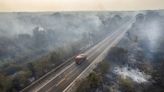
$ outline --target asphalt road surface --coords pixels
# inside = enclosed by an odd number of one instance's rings
[[[73,58],[70,59],[71,62],[67,63],[64,64],[53,70],[47,74],[37,81],[33,83],[29,86],[22,90],[21,92],[61,92],[82,72],[85,68],[91,64],[91,62],[95,60],[106,48],[107,47],[113,42],[116,41],[116,40],[119,36],[127,31],[130,24],[131,26],[132,22],[133,21],[127,21],[129,22],[125,23],[120,27],[112,33],[111,33],[103,40],[88,50],[83,53],[87,55],[87,61],[83,62],[82,64],[78,65],[74,62]]]

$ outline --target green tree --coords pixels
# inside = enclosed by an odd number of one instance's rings
[[[10,89],[12,85],[10,84],[12,83],[10,78],[6,76],[1,73],[0,74],[0,92],[6,92]]]
[[[109,68],[110,68],[109,63],[107,61],[103,61],[99,63],[98,68],[99,69],[101,74],[103,74],[103,75],[107,73]]]
[[[95,73],[96,72],[92,72],[92,74],[91,72],[87,78],[89,84],[91,88],[94,88],[98,86],[98,84],[99,86],[102,81],[102,80],[100,75]]]
[[[102,82],[102,78],[100,74],[95,74],[97,73],[93,72],[92,73],[91,72],[87,78],[82,80],[79,87],[77,88],[77,92],[90,92],[91,90],[95,90]]]
[[[124,79],[120,78],[119,81],[120,88],[122,92],[136,92],[133,81],[132,80],[127,78],[128,79]]]

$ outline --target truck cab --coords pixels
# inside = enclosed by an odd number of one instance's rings
[[[78,65],[87,60],[87,55],[83,54],[80,54],[76,56],[75,59],[75,63],[78,64]]]

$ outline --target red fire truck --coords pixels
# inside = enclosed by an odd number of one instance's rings
[[[76,64],[80,64],[85,61],[87,60],[87,56],[84,54],[80,54],[76,56],[75,59]]]

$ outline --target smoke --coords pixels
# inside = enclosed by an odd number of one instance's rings
[[[18,19],[18,15],[14,13],[1,13],[0,16],[0,21],[1,19],[0,24],[0,35],[7,36],[11,36],[22,33],[30,33],[29,29],[30,30],[32,30],[32,29],[34,25],[28,24],[27,23],[22,21]]]
[[[149,79],[152,77],[149,75],[144,74],[146,73],[139,71],[141,70],[131,68],[129,67],[121,67],[123,68],[119,67],[115,67],[113,71],[115,74],[120,75],[123,79],[130,78],[135,82],[140,83],[148,82],[148,78]]]
[[[157,51],[157,49],[159,45],[159,41],[161,38],[161,33],[162,33],[160,29],[161,28],[160,25],[159,21],[154,21],[150,22],[146,25],[144,29],[143,30],[145,31],[143,31],[148,40],[149,44],[149,49],[150,47],[151,52],[153,52]]]
[[[68,33],[73,32],[71,33],[79,34],[90,31],[100,30],[100,26],[103,26],[102,21],[99,17],[99,16],[103,16],[105,20],[117,14],[124,16],[132,13],[122,13],[104,12],[99,13],[97,12],[67,12],[57,13],[59,12],[53,13],[46,12],[44,13],[0,13],[0,31],[1,35],[8,35],[10,36],[24,33],[31,34],[32,34],[32,31],[36,26],[40,26],[46,29],[52,29],[53,31],[57,31],[63,33]]]
[[[3,56],[0,56],[5,59],[8,58],[17,58],[17,56],[26,56],[30,55],[35,57],[34,53],[35,54],[38,55],[40,54],[47,53],[59,47],[67,46],[72,46],[72,43],[78,43],[79,45],[83,44],[87,45],[82,47],[86,47],[90,45],[91,45],[89,40],[91,40],[95,42],[101,40],[102,37],[111,32],[124,21],[128,21],[127,20],[123,18],[128,16],[129,12],[128,13],[102,12],[54,12],[56,13],[51,12],[31,13],[26,13],[20,12],[22,13],[0,13],[0,38],[1,36],[0,43],[0,47],[3,48],[0,52]],[[78,47],[76,48],[82,48],[80,47],[76,46]],[[10,46],[7,44],[10,43]]]
[[[99,26],[101,25],[101,21],[96,14],[92,14],[86,13],[88,14],[76,13],[1,13],[0,16],[0,36],[12,37],[17,35],[20,34],[28,34],[32,35],[33,33],[33,29],[36,27],[41,27],[46,30],[50,30],[55,32],[60,36],[62,36],[61,40],[64,39],[68,39],[72,40],[76,39],[77,40],[81,38],[82,34],[87,32],[92,31],[99,30]]]

